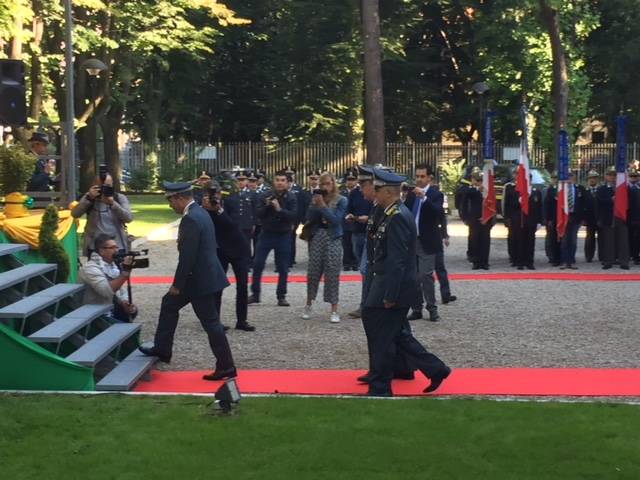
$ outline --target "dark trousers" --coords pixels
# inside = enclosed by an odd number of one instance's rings
[[[343,268],[351,268],[358,267],[357,261],[354,255],[353,251],[352,234],[354,232],[345,230],[342,237],[343,253]]]
[[[580,222],[576,221],[572,216],[570,216],[566,227],[565,234],[561,240],[561,263],[568,265],[572,265],[576,263],[576,257],[578,233],[580,226]]]
[[[490,247],[490,237],[491,225],[484,225],[479,221],[474,221],[469,224],[469,235],[471,239],[471,255],[473,264],[479,266],[488,266]]]
[[[185,306],[190,303],[203,328],[208,336],[210,347],[217,361],[215,368],[223,370],[233,368],[234,364],[229,344],[222,325],[217,314],[215,294],[213,293],[192,298],[184,294],[174,295],[167,293],[162,300],[158,324],[155,335],[154,348],[162,355],[171,356],[175,332],[179,318],[179,311]]]
[[[229,265],[231,265],[236,281],[236,318],[237,324],[242,324],[247,322],[248,297],[248,285],[249,259],[243,258],[233,259],[229,259],[219,251],[218,257],[226,274]],[[219,316],[221,319],[221,307],[223,290],[216,293],[216,308]]]
[[[352,241],[353,253],[355,261],[354,265],[359,267],[361,262],[362,256],[364,250],[366,238],[366,233],[360,233],[352,232]]]
[[[599,231],[602,238],[602,264],[610,266],[617,260],[621,266],[629,266],[629,246],[628,229],[626,223],[615,217],[613,226],[602,226]]]
[[[507,247],[510,264],[511,263],[515,265],[516,261],[516,255],[515,251],[516,249],[514,245],[514,228],[511,223],[507,228]]]
[[[536,226],[525,225],[516,225],[513,229],[513,236],[514,258],[516,266],[532,266],[534,262]]]
[[[584,246],[584,250],[585,258],[587,262],[591,262],[595,256],[596,248],[598,253],[598,259],[602,262],[602,253],[601,236],[599,232],[599,228],[594,224],[587,224],[586,229],[586,236]]]
[[[261,290],[261,279],[267,257],[272,249],[274,252],[275,262],[278,275],[278,281],[276,294],[278,299],[284,298],[287,293],[287,285],[289,264],[291,256],[291,235],[289,232],[281,233],[275,233],[262,231],[257,246],[254,260],[251,290],[253,295],[259,299]]]
[[[560,242],[558,241],[556,224],[552,222],[552,226],[547,224],[546,229],[545,243],[545,247],[546,253],[550,263],[555,264],[559,264],[561,261],[561,253]]]
[[[630,256],[632,260],[637,263],[640,259],[640,222],[634,222],[629,222],[628,226],[629,236],[629,246]]]
[[[252,254],[251,258],[253,259],[255,257],[256,249],[259,237],[262,230],[262,225],[255,225],[251,240],[252,240]]]
[[[289,267],[293,266],[296,262],[296,249],[297,231],[299,224],[294,224],[293,226],[293,230],[291,234],[291,249],[290,260]]]
[[[415,369],[406,357],[397,348],[393,363],[393,376],[404,376],[414,371]],[[363,327],[367,343],[368,355],[369,360],[368,369],[369,373],[373,371],[373,363],[371,335],[369,324],[366,319],[362,316]]]
[[[402,327],[396,339],[396,348],[402,357],[406,358],[410,366],[421,371],[427,378],[431,378],[435,375],[439,374],[446,366],[437,356],[427,351],[425,347],[413,336],[411,327],[405,316]]]
[[[448,273],[445,266],[444,251],[436,253],[435,262],[435,272],[437,276],[440,287],[441,298],[444,299],[450,297],[451,293],[450,286],[448,278]]]
[[[365,307],[362,312],[362,317],[368,336],[371,367],[370,368],[369,394],[392,395],[391,384],[396,354],[396,339],[399,335],[406,320],[409,308],[393,308],[389,309]]]

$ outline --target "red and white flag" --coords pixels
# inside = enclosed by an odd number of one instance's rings
[[[523,131],[523,135],[521,140],[519,160],[516,177],[515,189],[520,195],[521,211],[527,216],[529,212],[529,198],[531,191],[530,177],[529,156],[528,147],[527,116],[528,112],[525,106],[523,106],[521,112],[521,116]]]
[[[497,213],[497,206],[495,186],[495,173],[493,160],[489,159],[490,160],[485,160],[483,170],[483,209],[481,222],[485,224],[491,220]]]
[[[557,189],[556,227],[558,240],[559,239],[563,238],[565,234],[569,216],[569,206],[568,189],[572,186],[566,181],[559,181]]]
[[[626,222],[627,220],[627,214],[629,206],[628,197],[628,188],[627,171],[622,172],[618,171],[616,177],[616,186],[614,200],[614,216]]]

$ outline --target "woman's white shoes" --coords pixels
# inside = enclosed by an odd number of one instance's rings
[[[312,312],[312,307],[308,305],[307,304],[304,308],[304,310],[301,316],[302,319],[310,319]]]
[[[333,323],[339,323],[340,321],[340,317],[338,313],[337,312],[333,312],[331,313],[330,322]]]

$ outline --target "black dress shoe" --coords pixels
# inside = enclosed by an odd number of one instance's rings
[[[442,302],[443,304],[447,304],[456,300],[457,300],[457,296],[453,295],[448,295],[450,296],[444,297],[442,298]]]
[[[607,270],[612,268],[612,265],[610,264],[604,264],[602,267],[603,270]]]
[[[407,316],[407,320],[411,321],[414,320],[418,320],[423,318],[422,315],[421,311],[414,310]]]
[[[431,377],[431,382],[429,386],[424,389],[424,393],[430,393],[435,391],[441,384],[451,373],[451,369],[448,367],[444,367],[439,373]]]
[[[255,327],[247,322],[241,322],[243,323],[238,323],[236,324],[235,329],[250,332],[255,331]]]
[[[440,319],[440,317],[438,313],[436,312],[432,313],[431,312],[428,320],[431,322],[438,322]]]
[[[630,269],[629,265],[621,265],[620,268],[624,270],[628,270]]]
[[[480,268],[484,270],[489,270],[489,265],[481,265],[481,267]]]
[[[393,378],[393,379],[406,380],[412,380],[416,377],[415,376],[414,372],[402,372],[394,373]]]
[[[170,363],[171,359],[171,355],[165,355],[161,354],[153,347],[145,347],[141,346],[137,348],[140,352],[147,356],[153,356],[157,357],[159,361],[166,363]]]
[[[365,374],[358,377],[357,378],[357,382],[362,383],[367,383],[367,385],[370,381],[370,372],[365,373]]]
[[[525,267],[529,270],[534,270],[537,268],[532,264],[530,264]]]
[[[210,374],[202,375],[204,380],[212,381],[216,381],[221,380],[227,378],[233,378],[237,376],[237,371],[235,367],[225,370],[216,370]]]
[[[280,298],[282,299],[278,299],[277,305],[283,307],[289,307],[290,305],[285,298]]]
[[[368,391],[366,395],[366,396],[373,397],[393,397],[393,393],[391,391],[385,392],[376,392]]]
[[[475,264],[472,266],[472,270],[479,270],[481,268],[480,265],[476,264]]]
[[[525,267],[522,265],[520,265],[516,267],[518,268],[516,269],[520,270],[524,270]]]
[[[260,299],[259,297],[255,295],[251,295],[248,299],[248,304],[255,304],[260,303]]]

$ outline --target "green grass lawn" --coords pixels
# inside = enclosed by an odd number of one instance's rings
[[[640,407],[627,405],[539,403],[425,399],[389,401],[321,398],[244,398],[235,417],[220,417],[208,415],[210,399],[199,397],[168,397],[0,395],[0,479],[242,479],[537,479],[640,479]]]
[[[146,236],[152,231],[180,218],[169,206],[164,195],[159,194],[157,195],[128,195],[134,219],[128,226],[128,232],[137,237],[142,237]],[[79,224],[78,232],[83,232],[86,221],[84,215]]]

